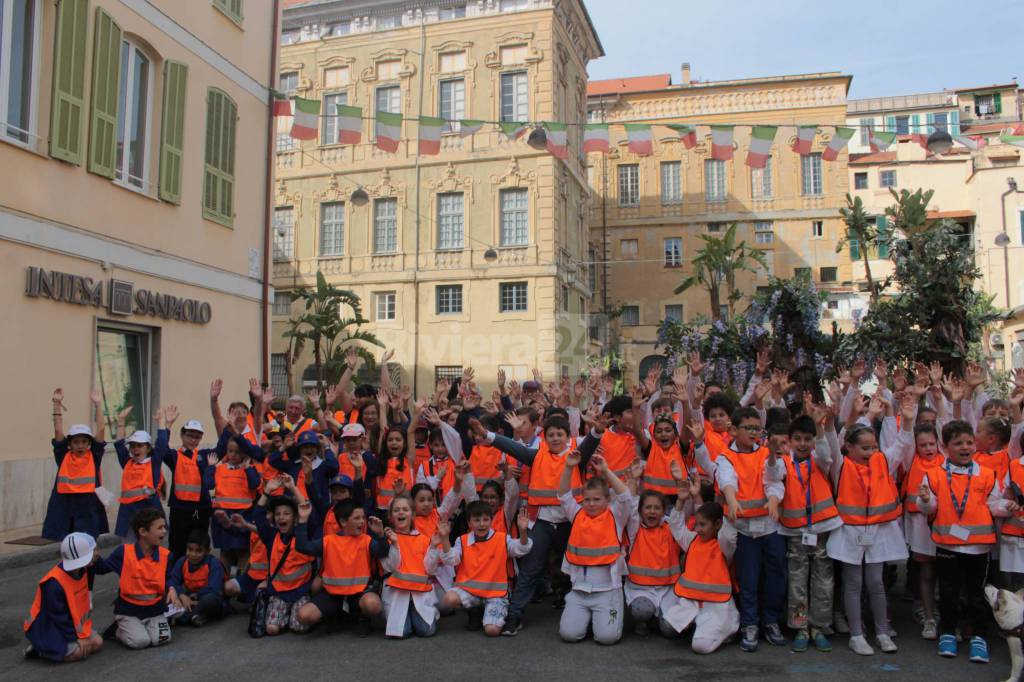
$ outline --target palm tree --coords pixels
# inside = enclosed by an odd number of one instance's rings
[[[294,385],[293,370],[294,365],[298,360],[305,345],[305,338],[301,328],[303,323],[300,317],[288,320],[288,327],[282,336],[288,340],[288,346],[285,355],[285,369],[287,384],[287,388],[289,396],[295,393]]]
[[[857,242],[860,256],[864,263],[865,273],[870,295],[870,302],[872,306],[877,303],[879,295],[879,288],[872,275],[870,264],[870,252],[877,251],[879,240],[879,232],[875,221],[867,215],[860,197],[853,199],[850,194],[846,194],[847,207],[840,209],[840,213],[846,225],[844,237],[837,243],[836,252],[840,253],[849,242]]]
[[[737,225],[733,223],[722,238],[709,235],[699,235],[704,243],[692,260],[694,274],[684,280],[675,290],[676,295],[696,285],[704,287],[709,295],[712,319],[716,321],[721,319],[722,286],[724,286],[730,318],[735,316],[735,305],[743,295],[736,289],[736,274],[741,271],[756,272],[758,266],[768,269],[763,251],[751,247],[743,240],[737,243],[736,238]]]

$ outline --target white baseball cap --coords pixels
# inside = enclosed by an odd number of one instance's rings
[[[128,437],[127,443],[152,444],[151,436],[145,431],[137,430]]]
[[[365,429],[362,424],[354,423],[346,424],[342,431],[342,438],[357,437],[362,437],[365,433]]]
[[[67,571],[75,570],[88,565],[91,561],[96,547],[96,542],[90,535],[80,532],[73,532],[66,536],[61,543],[62,567]]]
[[[192,431],[196,431],[200,433],[204,433],[203,427],[200,421],[196,420],[188,420],[184,425],[181,430]]]
[[[66,434],[68,438],[75,436],[84,435],[94,439],[95,438],[92,430],[88,425],[80,424],[75,424],[69,428]]]

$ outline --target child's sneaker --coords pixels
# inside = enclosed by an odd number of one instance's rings
[[[207,620],[205,616],[198,614],[194,614],[191,618],[190,624],[192,627],[199,628],[203,627],[206,624]]]
[[[517,636],[522,627],[520,618],[516,616],[509,616],[506,620],[500,634],[503,636],[509,636],[513,637]]]
[[[935,619],[926,619],[922,628],[921,637],[926,640],[934,640],[938,638],[937,629],[937,623]]]
[[[771,644],[775,646],[785,646],[786,640],[778,624],[776,623],[772,623],[765,626],[764,631],[766,640]]]
[[[897,647],[889,634],[878,634],[876,638],[879,648],[885,653],[894,653],[897,651]]]
[[[749,625],[741,628],[742,634],[740,645],[741,650],[745,652],[755,652],[758,648],[758,639],[759,637],[758,626],[754,625]]]
[[[990,660],[986,641],[982,638],[978,636],[973,636],[970,641],[970,646],[969,661],[977,663],[983,663],[987,664]]]
[[[834,631],[840,634],[846,634],[850,632],[849,625],[844,613],[840,611],[835,611],[833,615]]]
[[[796,636],[795,634],[791,648],[793,652],[801,653],[807,651],[810,642],[809,633],[805,628],[797,631]]]
[[[817,650],[820,652],[832,652],[832,647],[831,643],[824,633],[821,630],[813,629],[811,631],[811,637]]]
[[[920,625],[924,625],[926,620],[926,614],[923,605],[919,602],[915,602],[912,612],[915,622]]]
[[[23,658],[26,660],[39,659],[39,654],[35,649],[33,645],[29,644],[23,651]]]
[[[850,649],[856,654],[864,656],[869,656],[874,654],[874,650],[868,643],[863,635],[858,635],[856,636],[850,636],[848,644]]]
[[[957,640],[954,634],[942,634],[938,640],[938,655],[944,657],[952,658],[956,657],[958,653],[957,648]]]

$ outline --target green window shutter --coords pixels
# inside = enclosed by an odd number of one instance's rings
[[[997,92],[993,96],[994,106],[994,110],[997,115],[1002,113],[1001,97],[1001,93]]]
[[[910,123],[910,132],[915,134],[921,132],[919,116],[915,114],[911,116]]]
[[[860,245],[858,240],[854,239],[850,239],[849,242],[850,257],[852,261],[859,261],[861,257],[860,252]]]
[[[55,27],[53,77],[50,131],[50,153],[51,157],[81,166],[83,134],[84,89],[88,19],[88,0],[64,0],[57,5]]]
[[[885,259],[889,258],[890,244],[890,235],[887,228],[887,216],[878,216],[876,220],[877,232],[878,254],[878,258]]]
[[[934,113],[927,113],[926,118],[926,126],[924,132],[927,133],[933,132],[935,128],[934,124],[935,118]]]
[[[113,179],[116,160],[116,145],[122,33],[121,29],[114,19],[101,8],[97,8],[93,52],[93,73],[88,171]]]
[[[885,130],[888,132],[896,132],[896,123],[895,116],[885,116]]]
[[[960,135],[960,115],[958,110],[950,111],[949,128],[950,134],[954,136]]]
[[[235,141],[237,118],[237,108],[234,102],[222,91],[210,88],[207,97],[207,122],[205,142],[205,156],[203,202],[203,213],[204,217],[228,226],[233,225],[233,194],[235,155]]]
[[[220,10],[231,19],[240,25],[243,20],[243,15],[242,6],[243,0],[213,0],[214,6]]]
[[[159,199],[179,205],[181,194],[182,162],[184,137],[184,122],[187,76],[187,65],[178,62],[166,61],[164,67],[164,83],[160,158]]]

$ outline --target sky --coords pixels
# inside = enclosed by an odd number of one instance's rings
[[[715,80],[836,70],[853,76],[849,99],[928,92],[1008,82],[1015,77],[1024,83],[1024,57],[1018,20],[1023,4],[1022,0],[984,0],[974,3],[963,0],[815,0],[630,0],[584,0],[608,56],[589,63],[590,79],[600,79],[660,73],[671,73],[673,84],[680,81],[681,63],[690,61],[693,79]]]

